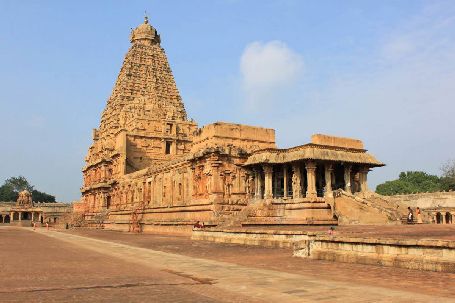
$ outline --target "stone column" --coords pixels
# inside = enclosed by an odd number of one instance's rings
[[[106,166],[104,163],[101,168],[101,177],[102,181],[105,181],[107,176],[106,170]]]
[[[155,200],[156,202],[155,195],[155,176],[152,176],[150,185],[151,183],[149,191],[150,190],[149,194],[150,196],[150,204],[155,205]]]
[[[19,216],[18,217],[20,222],[22,219],[22,214],[23,213],[19,212],[18,213]]]
[[[287,198],[287,193],[288,181],[287,176],[288,178],[288,172],[287,165],[285,164],[283,164],[283,182],[284,190],[283,197],[286,198]]]
[[[213,201],[223,200],[223,189],[221,185],[221,182],[219,168],[222,162],[217,159],[218,158],[214,158],[212,159],[211,160],[211,183],[210,194],[214,200]]]
[[[441,220],[442,224],[446,224],[446,220],[445,213],[441,213]]]
[[[306,162],[307,178],[307,189],[306,196],[312,198],[317,197],[316,184],[316,165],[314,162],[310,161]]]
[[[14,221],[14,212],[11,212],[10,215],[10,222]]]
[[[262,199],[263,194],[262,192],[262,188],[263,182],[261,172],[259,168],[258,167],[255,171],[256,178],[255,179],[255,195],[256,199]]]
[[[348,164],[345,164],[344,167],[344,175],[345,187],[345,191],[349,193],[352,193],[351,186],[351,173],[352,165]]]
[[[332,187],[332,173],[333,171],[332,164],[325,164],[325,180],[326,184],[325,191],[325,197],[331,197],[333,196]]]
[[[265,176],[265,182],[264,199],[269,199],[273,198],[272,185],[272,181],[273,167],[269,165],[263,165],[263,168]]]
[[[368,171],[369,173],[369,168],[367,167],[362,169],[361,169],[359,173],[360,181],[361,192],[367,192],[368,190],[367,177]]]
[[[31,215],[31,221],[34,222],[34,213],[32,210]]]
[[[292,166],[293,175],[292,176],[292,183],[293,199],[303,198],[302,197],[301,179],[301,175],[300,166],[298,163],[293,163]]]

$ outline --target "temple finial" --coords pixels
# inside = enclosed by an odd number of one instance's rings
[[[148,24],[148,19],[147,12],[145,9],[144,16],[144,23],[147,24]]]

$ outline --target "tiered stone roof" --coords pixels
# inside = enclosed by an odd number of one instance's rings
[[[97,162],[103,159],[107,159],[114,150],[116,134],[122,129],[132,133],[139,131],[155,131],[157,121],[187,121],[187,115],[164,50],[160,45],[161,39],[155,28],[150,25],[146,16],[144,22],[132,31],[130,36],[131,46],[126,55],[112,92],[103,111],[99,128],[95,130],[93,136],[94,142],[90,148],[86,160],[88,164]]]
[[[130,38],[132,44],[126,56],[111,95],[103,112],[98,135],[102,137],[116,132],[121,128],[133,129],[137,126],[128,122],[137,118],[145,118],[155,120],[161,120],[166,119],[182,121],[187,119],[185,109],[164,50],[160,45],[160,37],[155,29],[148,22],[147,17],[144,22],[132,31]]]

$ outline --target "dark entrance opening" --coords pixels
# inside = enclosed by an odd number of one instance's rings
[[[106,199],[106,208],[109,209],[111,204],[111,197],[109,194]]]
[[[283,170],[281,166],[277,165],[273,167],[272,187],[273,197],[276,198],[283,197],[284,195],[284,179]]]
[[[165,154],[171,154],[171,150],[172,142],[168,141],[166,141],[165,144]]]
[[[4,219],[4,223],[10,223],[10,215],[5,215]]]
[[[436,223],[438,224],[442,224],[442,217],[441,213],[437,212],[439,213],[436,213]]]
[[[343,165],[339,163],[338,163],[333,166],[333,180],[332,189],[335,190],[340,189],[344,190],[345,188],[344,171],[345,169]]]
[[[325,180],[325,169],[324,165],[317,165],[316,168],[316,187],[317,197],[322,197],[324,196]]]
[[[446,224],[451,224],[452,222],[452,215],[448,212],[446,212],[445,216],[445,220]]]

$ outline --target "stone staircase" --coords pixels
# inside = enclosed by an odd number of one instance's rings
[[[392,202],[375,193],[371,192],[367,193],[362,196],[349,193],[342,190],[338,190],[334,192],[333,208],[334,214],[339,218],[345,217],[345,222],[350,221],[355,224],[374,224],[375,222],[379,224],[390,223],[400,223],[403,215],[403,211],[398,204]]]
[[[281,225],[337,225],[337,220],[333,218],[329,205],[323,201],[297,203],[293,202],[285,203],[274,201],[259,200],[248,205],[238,211],[220,212],[220,216],[218,226],[222,228],[229,227],[254,226]]]

